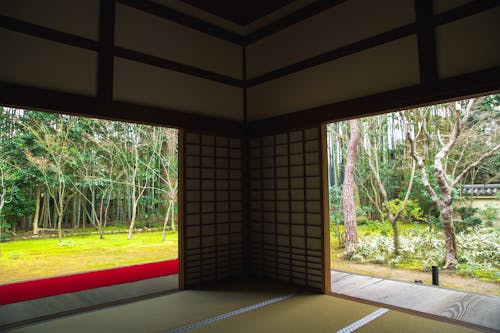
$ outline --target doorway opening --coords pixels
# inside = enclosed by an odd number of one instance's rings
[[[179,244],[178,229],[178,129],[48,113],[0,106],[0,287],[3,291],[2,304],[152,278],[177,273]],[[178,282],[175,278],[172,288],[178,288]]]
[[[500,181],[498,172],[500,164],[499,146],[500,142],[500,94],[480,97],[329,124],[327,128],[331,269],[340,271],[417,283],[432,284],[432,265],[439,269],[439,285],[443,287],[500,296],[500,240]]]

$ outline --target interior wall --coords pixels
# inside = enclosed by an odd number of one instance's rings
[[[404,25],[415,21],[414,0],[380,0],[376,1],[356,0],[349,0],[336,5],[331,8],[249,45],[247,49],[247,75],[250,79],[268,72],[346,45]]]
[[[93,51],[59,43],[0,28],[0,44],[3,48],[0,52],[0,81],[64,92],[74,93],[89,96],[96,96],[97,88],[97,63],[98,54]]]
[[[248,89],[248,116],[251,121],[268,118],[354,98],[414,85],[419,83],[417,36],[413,35],[375,47],[316,66],[281,77],[255,86]]]
[[[2,0],[0,3],[0,13],[3,15],[56,30],[63,31],[79,36],[94,40],[98,40],[99,36],[99,0],[52,0],[48,1],[44,0]]]
[[[322,292],[324,285],[324,255],[323,251],[324,239],[323,218],[322,191],[321,134],[320,126],[306,129],[282,132],[274,135],[255,136],[250,139],[249,149],[248,172],[250,180],[249,189],[249,213],[248,258],[251,274],[284,281]]]
[[[247,46],[248,100],[248,120],[253,121],[263,121],[269,118],[292,119],[280,116],[332,106],[327,118],[323,116],[322,121],[337,119],[335,106],[345,102],[354,104],[361,99],[411,88],[415,90],[414,104],[418,104],[420,95],[431,94],[439,89],[446,90],[446,79],[461,78],[462,83],[453,86],[450,90],[470,91],[470,94],[481,93],[484,88],[476,88],[466,77],[477,74],[488,81],[488,72],[495,72],[500,66],[500,44],[496,41],[500,32],[500,8],[492,3],[467,0],[454,1],[446,0],[423,1],[413,0],[387,0],[377,1],[349,0],[337,4],[326,10],[267,36]],[[408,104],[414,103],[409,99]]]
[[[242,79],[242,50],[240,45],[234,44],[162,18],[118,3],[116,9],[115,45],[150,55],[174,61],[239,79]]]
[[[115,45],[121,48],[173,62],[236,79],[242,79],[242,51],[241,46],[212,36],[152,14],[118,3],[116,7],[115,22]],[[221,118],[240,121],[243,119],[243,100],[241,88],[191,75],[115,57],[114,81],[115,81],[113,98],[118,101],[131,102]]]
[[[500,6],[444,25],[436,27],[436,32],[437,62],[438,74],[440,78],[446,78],[475,71],[483,70],[497,66],[500,66],[500,44],[498,41],[500,34]]]
[[[33,88],[38,89],[42,100],[33,104],[44,105],[44,109],[51,109],[43,99],[54,92],[60,93],[61,99],[66,101],[68,112],[72,112],[72,101],[77,105],[79,97],[90,97],[86,103],[106,108],[120,107],[124,104],[137,106],[138,118],[148,118],[147,112],[155,113],[161,109],[165,110],[164,125],[172,126],[185,125],[185,121],[174,114],[182,111],[192,118],[193,127],[197,127],[196,116],[209,117],[239,122],[243,121],[243,96],[241,80],[243,74],[242,46],[169,20],[160,11],[154,15],[149,13],[147,4],[138,3],[127,5],[115,0],[55,0],[51,1],[33,0],[0,0],[0,43],[3,47],[0,53],[0,83],[16,86],[20,94]],[[85,114],[103,116],[92,109]],[[66,111],[59,109],[59,103],[53,103],[55,111]],[[139,110],[140,105],[146,108]]]
[[[115,100],[157,107],[162,107],[174,110],[182,110],[193,114],[211,116],[230,120],[241,121],[243,116],[242,109],[242,92],[240,88],[219,83],[202,78],[196,77],[170,70],[161,68],[122,58],[115,58],[114,65],[114,82],[113,96]]]
[[[183,233],[184,263],[184,286],[189,287],[203,282],[237,276],[242,273],[243,265],[243,245],[242,144],[241,138],[210,135],[187,131],[184,135],[183,144],[184,162]]]

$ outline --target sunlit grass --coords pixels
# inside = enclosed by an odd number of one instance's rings
[[[57,238],[23,240],[0,243],[1,254],[0,259],[0,284],[69,274],[88,271],[173,259],[178,258],[178,232],[168,232],[164,243],[161,239],[161,232],[145,232],[133,234],[133,239],[129,241],[126,233],[118,234],[106,234],[102,240],[98,235],[70,236],[63,238],[61,245]]]

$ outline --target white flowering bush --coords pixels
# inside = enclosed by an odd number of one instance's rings
[[[398,257],[393,257],[393,240],[391,235],[371,235],[360,238],[357,246],[347,249],[347,258],[354,261],[365,263],[383,264],[400,267],[409,262],[414,263],[423,270],[430,270],[432,265],[442,265],[444,262],[445,246],[442,232],[431,232],[422,229],[405,231],[399,238],[400,246],[400,253]],[[500,239],[499,229],[475,227],[466,231],[468,233],[459,233],[456,238],[457,244],[459,264],[456,269],[459,274],[479,278],[500,281]]]

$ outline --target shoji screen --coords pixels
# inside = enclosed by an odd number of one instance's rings
[[[200,134],[191,132],[186,132],[183,137],[184,155],[184,228],[183,232],[184,262],[184,279],[186,288],[205,281],[221,279],[241,274],[243,261],[243,239],[242,235],[243,217],[242,190],[242,165],[241,138],[235,138]]]
[[[323,252],[322,202],[321,129],[317,127],[269,136],[254,137],[250,139],[249,156],[250,196],[249,249],[249,259],[252,272],[257,275],[286,281],[316,290],[322,290],[324,259]]]

